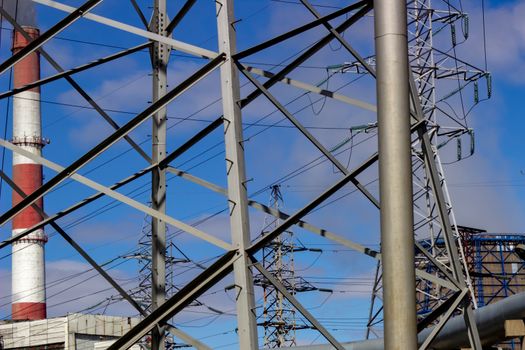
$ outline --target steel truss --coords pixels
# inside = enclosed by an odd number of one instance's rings
[[[255,283],[263,288],[263,304],[262,321],[258,322],[264,327],[264,347],[273,348],[296,346],[296,337],[295,332],[302,327],[296,323],[295,310],[278,290],[268,280],[262,272],[259,276],[255,275]],[[295,294],[298,290],[298,282],[295,275],[294,254],[296,248],[292,231],[287,231],[278,237],[262,250],[262,262],[263,268],[271,273],[272,277],[278,280],[291,294]],[[271,192],[271,198],[269,206],[278,210],[284,200],[279,185],[274,185]],[[260,236],[264,236],[268,230],[279,226],[279,219],[272,216],[270,217],[265,217],[263,229]]]
[[[89,0],[76,9],[51,0],[32,0],[69,14],[25,48],[0,64],[0,75],[31,53],[38,51],[59,73],[15,91],[0,93],[0,100],[23,90],[65,78],[79,93],[116,131],[69,165],[64,167],[29,153],[5,140],[0,140],[0,145],[54,170],[58,173],[33,193],[24,194],[3,171],[0,176],[25,199],[0,215],[0,225],[6,223],[27,207],[39,208],[33,203],[68,178],[99,192],[55,214],[47,215],[42,212],[44,221],[1,243],[1,249],[39,228],[50,225],[98,271],[144,318],[138,325],[112,345],[109,350],[128,348],[150,332],[155,334],[156,349],[161,347],[164,328],[180,339],[198,349],[209,349],[206,345],[168,324],[167,321],[232,272],[235,280],[239,345],[241,349],[258,349],[252,270],[257,269],[335,349],[343,349],[341,343],[311,314],[300,303],[257,259],[256,254],[270,242],[295,225],[381,261],[379,252],[351,241],[341,235],[315,226],[303,220],[305,216],[343,187],[352,183],[375,207],[380,208],[380,201],[357,179],[381,157],[377,152],[352,170],[348,169],[319,141],[301,123],[269,90],[281,81],[297,87],[374,111],[375,106],[286,77],[292,71],[335,39],[339,42],[366,72],[376,77],[374,65],[360,55],[341,34],[373,9],[373,1],[361,0],[322,17],[307,0],[300,1],[314,17],[313,21],[241,52],[237,52],[233,0],[216,0],[217,24],[219,36],[219,53],[172,39],[170,34],[196,1],[189,0],[169,23],[163,1],[155,0],[153,24],[148,23],[135,0],[130,2],[146,29],[142,29],[89,13],[103,0]],[[153,235],[159,235],[156,252],[162,255],[163,232],[165,222],[226,251],[219,259],[171,297],[164,301],[161,280],[154,295],[157,304],[149,314],[115,281],[104,270],[87,252],[56,224],[57,220],[104,196],[109,196],[152,217],[156,224]],[[302,208],[291,215],[248,199],[246,187],[241,110],[261,95],[272,103],[343,175],[338,181]],[[431,97],[420,98],[428,90],[418,77],[409,76],[410,87],[405,86],[411,95],[411,133],[414,146],[419,145],[413,156],[414,167],[423,166],[428,185],[432,190],[434,204],[449,260],[445,262],[436,260],[435,256],[423,249],[441,273],[434,275],[419,267],[415,268],[415,276],[452,291],[451,296],[440,308],[419,322],[418,331],[440,319],[438,325],[420,348],[426,349],[456,309],[461,308],[469,326],[472,349],[481,350],[479,336],[472,318],[469,285],[464,273],[455,234],[450,223],[448,201],[442,186],[441,171],[435,148],[431,141],[434,130],[426,114],[428,110],[426,103]],[[76,73],[138,51],[147,46],[156,54],[153,63],[157,86],[152,104],[123,125],[119,125],[108,116],[72,77]],[[148,43],[79,67],[65,71],[41,46],[82,17],[148,39]],[[166,171],[228,197],[232,243],[226,242],[166,214],[162,204],[165,188],[163,180]],[[164,114],[167,105],[216,69],[220,68],[223,114],[171,153],[165,154]],[[222,125],[224,129],[228,186],[224,188],[170,166],[171,162]],[[148,164],[142,170],[108,187],[78,174],[80,169],[123,138]],[[326,28],[326,35],[303,52],[278,72],[270,74],[245,67],[240,60],[319,26]],[[162,72],[164,68],[158,65],[162,50],[174,50],[209,59],[205,65],[177,86],[168,90]],[[151,208],[117,192],[119,188],[151,173],[153,177],[153,199],[157,201]],[[278,226],[254,242],[250,242],[248,206],[283,220]],[[128,134],[151,117],[155,120],[153,156],[149,157]],[[239,77],[242,73],[256,88],[242,100],[240,96]],[[28,38],[22,27],[3,8],[0,13],[20,32]],[[332,26],[329,21],[347,15],[337,26]],[[163,268],[163,256],[158,256],[153,264]],[[268,77],[262,84],[254,74]],[[410,283],[410,274],[403,277]]]

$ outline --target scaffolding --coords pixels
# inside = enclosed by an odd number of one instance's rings
[[[471,236],[470,246],[472,247],[472,263],[469,267],[471,274],[478,304],[481,307],[498,301],[506,297],[525,291],[525,272],[523,259],[518,254],[515,248],[520,244],[525,244],[525,236],[516,234],[500,234],[481,233]]]
[[[525,272],[523,259],[518,254],[515,248],[520,244],[525,244],[525,236],[520,234],[487,233],[486,231],[467,227],[459,226],[458,231],[463,238],[463,247],[469,273],[471,277],[474,292],[478,307],[482,307],[512,295],[525,291]],[[422,315],[434,309],[435,304],[430,296],[430,290],[436,287],[429,283],[419,287],[418,310]],[[416,259],[416,264],[425,268],[428,273],[434,274],[438,272],[423,254],[417,254]],[[438,249],[444,249],[444,240],[438,240],[434,246]],[[425,246],[430,244],[429,240],[424,240],[419,243]]]
[[[484,230],[462,226],[458,226],[458,231],[462,239],[465,258],[471,279],[475,297],[478,307],[483,307],[505,298],[525,291],[525,264],[516,247],[521,244],[525,244],[525,236],[521,234],[488,233]],[[418,283],[417,290],[417,303],[418,315],[422,317],[428,315],[451,296],[443,293],[443,289],[433,283]],[[416,255],[416,264],[421,268],[425,268],[426,272],[430,274],[439,275],[439,272],[422,253]],[[498,345],[503,349],[519,349],[519,342],[512,340]],[[438,240],[434,245],[436,249],[444,249],[444,240]],[[430,246],[430,240],[424,240],[419,243],[424,246]],[[436,289],[441,292],[441,298],[434,298]]]

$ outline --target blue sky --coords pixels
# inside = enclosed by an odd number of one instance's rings
[[[522,22],[525,6],[517,1],[485,1],[487,64],[493,78],[493,97],[474,108],[468,119],[476,134],[476,153],[470,158],[444,166],[458,223],[498,232],[523,232],[525,165],[521,157],[523,147],[521,107],[525,66],[525,27]],[[268,184],[282,182],[285,212],[294,212],[341,176],[326,162],[284,182],[279,179],[319,156],[318,152],[263,99],[259,98],[244,110],[248,188],[254,199],[268,204],[270,196]],[[307,246],[324,252],[296,253],[296,268],[319,287],[334,289],[332,294],[312,292],[299,297],[320,319],[344,317],[339,321],[326,324],[342,341],[363,337],[375,261],[298,229],[294,233]],[[46,157],[62,165],[68,164],[111,133],[111,128],[92,110],[79,107],[88,105],[63,80],[42,88],[43,135],[52,141],[43,151]],[[144,219],[143,214],[123,205],[104,211],[113,201],[104,198],[58,222],[100,262],[127,255],[136,248]],[[79,74],[74,77],[118,123],[122,124],[148,105],[151,95],[148,52],[141,52]],[[115,293],[98,277],[88,278],[94,274],[75,252],[49,229],[50,241],[47,246],[49,314],[55,316],[84,309]],[[348,128],[376,121],[373,113],[335,101],[321,99],[288,86],[277,85],[271,90],[326,147],[333,148],[351,135]],[[44,46],[63,67],[73,67],[144,42],[142,38],[81,19]],[[311,15],[297,4],[267,0],[249,0],[236,3],[238,47],[244,49],[311,20]],[[168,150],[172,150],[221,113],[219,76],[215,72],[170,105]],[[378,211],[359,194],[353,193],[309,215],[307,220],[371,247],[378,247]],[[235,348],[235,324],[233,296],[223,288],[232,282],[230,277],[201,299],[208,305],[228,312],[219,316],[203,308],[194,308],[176,318],[175,322],[190,333],[203,338],[213,347]],[[180,179],[169,180],[168,214],[189,223],[196,223],[226,208],[225,198]],[[171,165],[223,186],[226,182],[221,129],[216,131]],[[81,173],[107,186],[147,165],[122,140],[84,168]],[[214,1],[199,1],[174,34],[175,38],[213,50],[217,47]],[[315,85],[323,82],[330,73],[326,67],[352,61],[351,57],[336,43],[331,43],[289,76]],[[271,70],[326,34],[319,27],[269,50],[245,59],[243,63]],[[485,66],[480,1],[463,3],[470,16],[470,38],[458,48],[458,55],[477,66]],[[373,80],[369,77],[334,73],[322,86],[375,104]],[[47,213],[54,213],[94,192],[74,182],[67,182],[45,197]],[[220,250],[171,228],[174,243],[195,261],[205,261],[220,254]],[[377,141],[372,132],[355,134],[353,148],[339,154],[339,160],[353,168],[374,151]],[[372,17],[366,17],[344,35],[365,57],[373,54]],[[171,57],[169,75],[170,85],[174,86],[204,64],[204,60],[175,52]],[[92,12],[140,27],[141,22],[126,1],[106,0]],[[9,318],[9,250],[0,251],[0,317]],[[110,272],[128,288],[134,287],[138,267],[134,260],[118,258]],[[229,241],[228,216],[221,212],[200,225],[200,229]],[[65,15],[61,12],[37,4],[36,10],[39,25],[44,31]],[[136,200],[148,203],[149,176],[119,190],[136,196]],[[130,135],[149,152],[150,123],[146,122]],[[119,303],[94,310],[111,314],[135,314],[126,304]],[[182,285],[200,271],[194,265],[183,265],[176,279]],[[264,216],[251,210],[251,236],[256,238],[264,225]],[[10,55],[10,31],[1,30],[0,56],[3,60]],[[315,1],[320,12],[327,13],[347,2],[333,0]],[[4,183],[1,194],[0,210],[5,211],[10,205],[10,192]],[[303,343],[322,341],[315,332],[303,331],[300,338]],[[442,151],[445,164],[455,158],[455,144]],[[6,99],[0,102],[1,121],[11,114]],[[363,182],[375,180],[377,168],[373,167],[363,175]],[[1,90],[8,90],[8,73],[0,77]],[[42,60],[42,75],[47,76],[55,72]],[[175,14],[181,2],[170,2],[169,14]],[[0,229],[3,238],[11,235],[8,223]],[[5,169],[10,172],[11,155],[5,152]],[[244,96],[254,89],[242,79]],[[56,282],[59,278],[76,273],[81,275]],[[149,1],[141,0],[140,4],[146,13]],[[334,197],[354,191],[350,186]],[[9,118],[6,138],[10,138],[11,126]],[[442,41],[450,40],[447,33],[441,33]],[[377,185],[371,184],[370,191],[377,193]],[[81,1],[64,1],[77,6]],[[86,295],[75,302],[63,302]],[[45,170],[46,179],[54,174]]]

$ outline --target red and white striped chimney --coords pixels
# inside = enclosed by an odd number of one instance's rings
[[[40,229],[14,243],[12,247],[12,320],[34,320],[46,318],[45,269],[44,246],[47,240],[44,230]],[[41,155],[44,144],[41,134],[40,89],[34,88],[15,95],[13,99],[13,143],[34,154]],[[42,166],[29,159],[13,152],[13,180],[26,194],[30,194],[42,185]],[[39,53],[32,53],[14,66],[14,88],[20,87],[40,79],[40,60]],[[12,225],[12,234],[16,235],[42,220],[37,211],[29,207],[13,218]],[[30,41],[25,39],[23,35],[16,31],[13,35],[13,54],[26,46]],[[39,37],[39,30],[32,27],[23,27],[32,39]],[[13,206],[23,199],[13,190],[12,200]],[[35,203],[43,209],[43,198]]]

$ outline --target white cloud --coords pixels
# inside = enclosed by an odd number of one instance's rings
[[[525,25],[522,19],[525,15],[525,3],[518,1],[509,2],[494,2],[486,7],[485,16],[486,51],[489,70],[495,75],[496,79],[502,79],[517,84],[523,84],[522,76],[525,71]],[[465,3],[467,12],[470,16],[470,36],[466,43],[458,48],[463,55],[472,59],[476,62],[483,62],[484,50],[481,6],[478,2]]]

